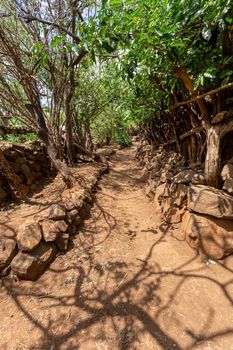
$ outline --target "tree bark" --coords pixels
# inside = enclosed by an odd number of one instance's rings
[[[220,184],[219,173],[220,173],[221,159],[221,150],[220,145],[221,141],[220,132],[221,128],[219,124],[215,125],[211,125],[206,128],[207,146],[207,152],[205,162],[205,175],[206,185],[214,187],[219,188]]]
[[[61,175],[64,181],[68,187],[71,187],[74,179],[70,169],[68,168],[66,164],[61,161],[57,156],[57,151],[46,124],[45,121],[41,107],[39,102],[38,102],[37,106],[31,104],[27,104],[26,106],[28,110],[36,121],[37,121],[38,128],[36,131],[36,133],[45,144],[48,155],[52,163],[57,170]]]
[[[219,175],[220,175],[221,159],[221,142],[224,136],[229,132],[233,130],[233,120],[230,120],[224,123],[212,125],[211,126],[206,124],[205,127],[207,136],[207,153],[205,161],[205,179],[208,186],[219,188],[220,184],[220,180]]]
[[[194,89],[194,83],[193,79],[191,79],[184,69],[185,68],[179,67],[181,68],[177,68],[176,73],[177,77],[180,78],[186,88],[191,94],[192,97],[196,98],[198,95]],[[198,106],[200,110],[202,119],[206,121],[209,119],[209,113],[206,107],[205,99],[203,98],[201,98],[196,100]]]

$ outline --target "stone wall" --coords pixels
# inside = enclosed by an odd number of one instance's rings
[[[43,273],[46,268],[55,258],[59,251],[66,251],[70,240],[72,236],[78,233],[78,228],[83,219],[89,211],[94,197],[93,193],[98,180],[107,169],[107,166],[102,164],[88,177],[84,189],[80,190],[74,186],[70,189],[64,190],[61,200],[57,203],[52,204],[38,211],[38,214],[27,218],[24,222],[17,227],[17,231],[14,238],[4,237],[0,238],[0,277],[4,277],[12,271],[13,274],[23,279],[35,280]]]
[[[23,144],[14,144],[7,142],[1,142],[0,147],[5,157],[9,164],[16,174],[19,182],[22,186],[26,194],[31,191],[35,191],[38,187],[41,182],[41,179],[51,174],[51,164],[46,152],[45,147],[38,141],[34,141],[32,142],[26,142]],[[6,202],[12,197],[10,187],[6,179],[0,172],[0,205]]]
[[[204,164],[198,163],[187,165],[184,158],[179,154],[172,151],[166,152],[163,148],[155,149],[144,141],[139,146],[136,156],[143,168],[144,175],[147,179],[146,193],[154,202],[156,212],[161,216],[163,220],[169,224],[177,224],[182,223],[180,229],[181,239],[186,239],[189,244],[207,257],[214,259],[221,259],[233,252],[233,158],[229,159],[227,163],[222,166],[221,179],[222,177],[222,189],[220,190],[205,185],[204,168]]]

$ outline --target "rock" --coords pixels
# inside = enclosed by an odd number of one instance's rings
[[[0,274],[5,275],[7,269],[6,269],[11,262],[14,257],[17,253],[17,246],[15,240],[7,238],[1,238],[0,241]],[[5,273],[3,272],[5,269]]]
[[[68,217],[70,220],[70,222],[76,224],[74,225],[79,225],[81,222],[81,217],[79,215],[79,211],[75,209],[74,209],[68,213]]]
[[[213,216],[218,218],[233,219],[233,197],[227,194],[223,190],[218,190],[212,187],[201,185],[190,185],[188,193],[188,201],[187,206],[189,210],[199,213]]]
[[[22,163],[24,164],[21,164],[20,169],[21,171],[25,176],[27,178],[31,176],[31,171],[29,167],[26,163]]]
[[[227,191],[228,193],[233,194],[233,179],[226,179],[223,186],[223,190]]]
[[[157,181],[153,180],[151,180],[145,191],[147,196],[150,196],[155,194],[157,185]]]
[[[64,232],[67,230],[68,226],[65,221],[61,220],[62,221],[45,220],[43,222],[42,220],[41,226],[43,234],[43,239],[44,237],[45,242],[51,242],[55,241],[57,237],[60,232]]]
[[[55,204],[50,207],[49,218],[55,220],[62,220],[64,219],[66,215],[66,211],[64,207],[58,204]]]
[[[0,189],[0,202],[3,202],[7,199],[8,195],[6,191],[4,191],[1,187]]]
[[[203,252],[207,256],[213,259],[221,259],[232,253],[233,253],[233,221],[231,220],[217,219],[210,216],[206,216],[189,212],[187,211],[184,215],[182,220],[181,229],[186,234],[186,239],[190,246],[194,248]]]
[[[6,276],[9,275],[9,274],[11,270],[11,266],[9,265],[7,266],[1,270],[0,268],[0,276],[1,278]]]
[[[57,237],[56,242],[57,248],[60,250],[67,250],[68,245],[69,235],[68,233],[60,233]]]
[[[44,271],[48,265],[52,262],[55,257],[57,250],[55,244],[51,243],[47,243],[41,242],[37,248],[31,252],[27,253],[20,251],[11,262],[11,267],[14,273],[21,278],[31,280],[36,280]]]
[[[18,231],[17,238],[17,243],[20,250],[25,251],[30,251],[34,249],[40,242],[42,238],[42,235],[41,228],[38,222],[37,222],[30,220],[20,226]]]
[[[157,187],[155,194],[154,201],[155,206],[160,212],[161,208],[160,206],[161,204],[161,199],[164,197],[169,197],[169,188],[167,183],[163,183],[158,186]]]
[[[91,175],[91,177],[90,175],[87,179],[88,182],[92,184],[93,187],[97,182],[98,180],[96,176]]]
[[[22,157],[17,157],[16,160],[16,162],[19,166],[23,164],[24,162],[25,164],[25,159]]]
[[[221,176],[223,181],[224,181],[228,179],[233,179],[233,164],[228,164],[224,165],[224,166],[221,172]]]
[[[176,183],[181,183],[186,184],[190,183],[195,173],[196,172],[192,169],[186,169],[182,171],[181,171],[176,175],[174,176],[173,181]]]
[[[179,183],[173,198],[173,202],[175,206],[180,207],[184,204],[184,202],[186,199],[187,198],[188,186],[184,186],[186,185]]]
[[[179,208],[174,205],[174,202],[172,198],[167,198],[163,206],[163,215],[166,222],[171,223],[177,223],[181,222],[183,214],[184,214],[185,210],[184,208],[182,209]]]
[[[160,181],[163,182],[171,181],[172,177],[172,173],[169,171],[163,171],[161,174]]]
[[[191,179],[192,184],[196,184],[205,185],[206,181],[205,183],[205,178],[203,174],[196,173],[195,175],[194,173],[192,180]]]

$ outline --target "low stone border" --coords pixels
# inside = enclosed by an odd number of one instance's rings
[[[97,169],[87,180],[86,187],[81,191],[74,188],[65,190],[66,194],[60,202],[52,205],[41,212],[40,214],[29,219],[18,228],[16,241],[9,238],[4,238],[0,239],[0,277],[8,275],[12,271],[17,276],[22,279],[35,280],[44,272],[46,268],[55,258],[59,251],[66,251],[70,237],[78,233],[78,227],[86,215],[90,210],[94,197],[94,192],[99,179],[109,169],[106,164]]]

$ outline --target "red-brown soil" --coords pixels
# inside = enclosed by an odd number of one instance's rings
[[[220,262],[205,261],[188,246],[178,228],[161,224],[160,218],[153,205],[144,194],[138,165],[133,159],[135,149],[131,147],[117,152],[110,163],[110,173],[104,176],[100,182],[96,199],[90,215],[81,228],[79,233],[73,240],[67,253],[59,256],[39,280],[35,282],[20,281],[8,278],[1,281],[0,304],[0,350],[7,350],[140,350],[165,349],[188,350],[233,350],[233,255]]]

